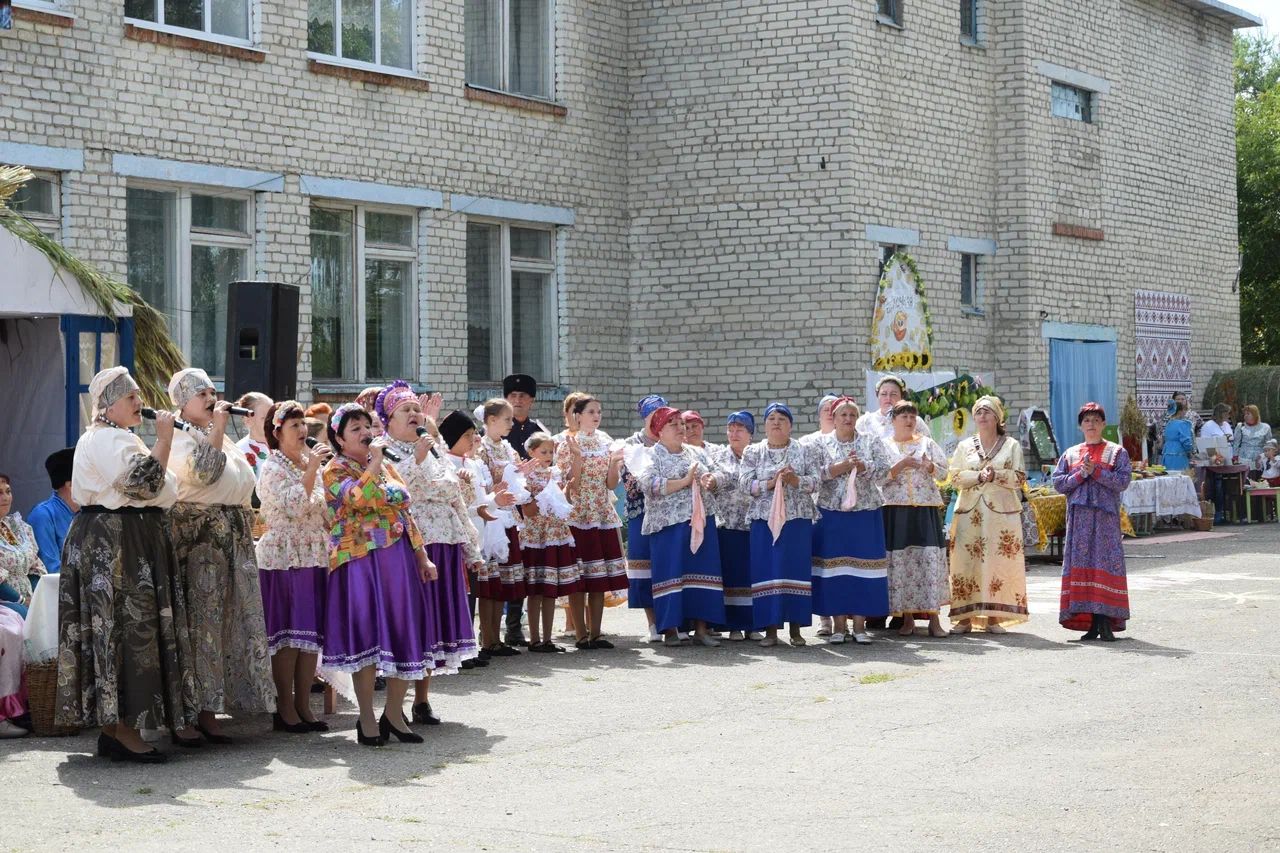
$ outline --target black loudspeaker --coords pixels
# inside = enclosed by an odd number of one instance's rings
[[[299,300],[299,287],[268,282],[240,281],[229,284],[224,398],[233,401],[249,391],[262,392],[277,401],[296,398]]]

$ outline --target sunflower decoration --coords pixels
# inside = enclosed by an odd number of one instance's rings
[[[958,435],[963,435],[965,431],[967,422],[967,415],[965,409],[959,408],[953,413],[952,420],[952,425],[954,433]]]

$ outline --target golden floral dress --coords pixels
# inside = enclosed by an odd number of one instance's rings
[[[1025,477],[1021,447],[1018,441],[1002,435],[990,451],[985,452],[977,435],[960,442],[950,461],[950,473],[959,493],[949,538],[951,585],[950,617],[951,621],[970,620],[975,627],[984,628],[991,619],[1006,626],[1027,621],[1029,617],[1021,520],[1021,490]],[[988,467],[996,472],[992,482],[979,482],[980,473]]]

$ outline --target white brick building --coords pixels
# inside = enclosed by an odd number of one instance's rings
[[[1011,405],[1043,403],[1049,394],[1048,335],[1116,340],[1120,397],[1133,385],[1134,288],[1192,294],[1194,387],[1239,360],[1231,31],[1254,20],[1214,0],[972,0],[958,4],[907,0],[703,2],[688,0],[311,0],[309,8],[256,0],[15,0],[15,28],[0,35],[15,91],[0,106],[0,160],[38,168],[48,193],[32,193],[26,209],[80,256],[128,280],[172,314],[175,336],[195,363],[219,372],[223,330],[219,295],[230,278],[257,278],[302,286],[299,396],[347,395],[377,378],[407,377],[442,390],[450,401],[480,396],[506,371],[522,368],[554,388],[587,387],[604,397],[609,427],[622,430],[634,396],[653,389],[712,414],[778,397],[809,406],[823,389],[860,389],[878,266],[885,243],[909,247],[927,283],[939,365],[992,371]],[[972,287],[961,301],[962,263]],[[555,422],[553,403],[537,412]]]

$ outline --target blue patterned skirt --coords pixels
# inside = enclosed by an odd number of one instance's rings
[[[813,530],[812,585],[813,613],[824,616],[856,615],[870,617],[886,616],[889,612],[888,566],[882,512],[879,508],[871,510],[847,511],[820,509],[821,518]]]
[[[752,603],[750,556],[750,533],[746,531],[717,528],[724,592],[725,621],[722,626],[730,630],[749,631],[755,628]]]
[[[752,521],[750,535],[750,561],[752,585],[753,621],[756,628],[778,627],[786,623],[809,626],[812,615],[811,589],[812,581],[812,522],[808,519],[794,519],[786,522],[776,543],[766,521]]]
[[[628,595],[628,607],[633,609],[650,608],[654,606],[652,587],[650,537],[642,533],[644,515],[642,514],[628,521],[627,563]]]
[[[679,629],[689,621],[701,620],[714,624],[723,624],[725,616],[721,560],[714,518],[708,517],[703,542],[695,554],[690,549],[692,528],[689,522],[679,522],[668,526],[648,537],[651,556],[653,604],[656,629],[660,631]]]

